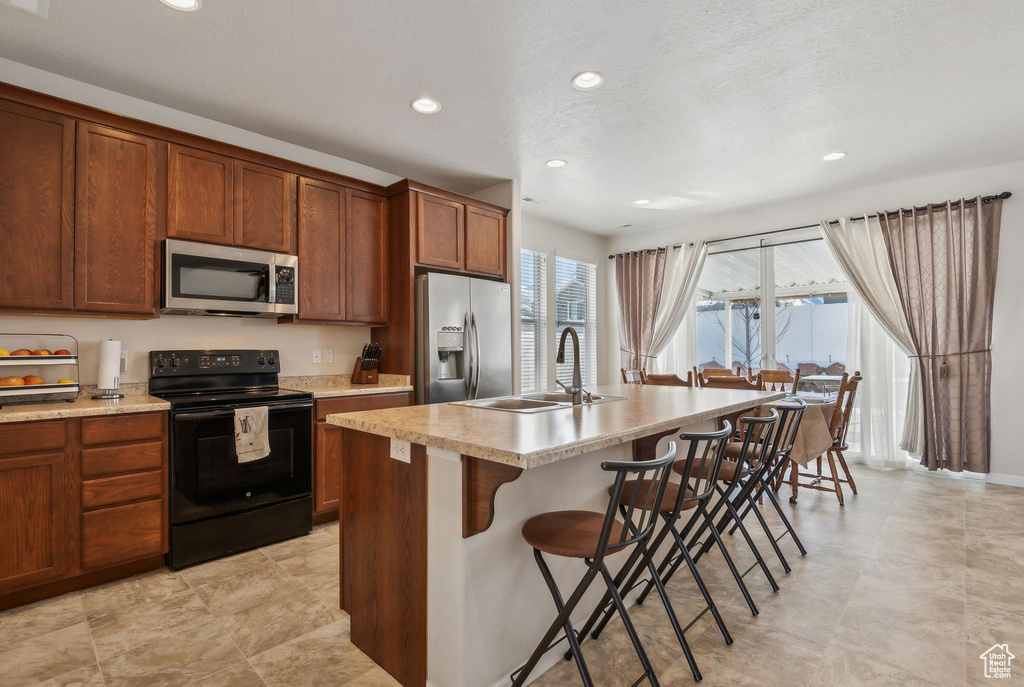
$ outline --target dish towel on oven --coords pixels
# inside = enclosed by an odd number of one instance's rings
[[[268,433],[268,408],[264,406],[257,407],[235,408],[234,414],[235,444],[238,462],[245,463],[265,458],[270,452]]]

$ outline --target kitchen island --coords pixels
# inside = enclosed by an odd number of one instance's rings
[[[784,397],[785,393],[612,384],[594,390],[595,394],[623,399],[527,414],[453,404],[439,404],[327,416],[327,421],[344,428],[341,479],[341,604],[351,617],[351,641],[406,686],[479,687],[508,684],[508,675],[526,660],[556,613],[520,528],[527,519],[542,512],[571,509],[605,511],[612,477],[600,469],[601,461],[631,459],[632,442],[683,428],[695,431],[715,429],[717,420]],[[550,566],[559,584],[574,585],[584,570],[578,561],[553,559]],[[595,587],[578,607],[583,616],[597,603],[600,591]],[[562,653],[555,649],[537,666],[536,676],[555,663]]]

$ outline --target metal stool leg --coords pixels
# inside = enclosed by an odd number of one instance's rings
[[[634,627],[624,603],[605,564],[601,563],[601,571],[616,608],[639,659],[645,670],[645,675],[648,679],[652,687],[660,687],[660,683],[655,674],[652,666]]]

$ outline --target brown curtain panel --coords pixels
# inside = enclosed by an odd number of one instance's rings
[[[900,212],[898,216],[878,213],[889,258],[918,359],[919,381],[922,387],[924,432],[921,464],[932,470],[988,472],[990,447],[990,408],[992,317],[1002,202],[999,198],[987,203],[981,197],[943,206]]]
[[[622,368],[629,370],[644,368],[654,335],[654,326],[663,287],[667,254],[665,250],[653,251],[637,251],[617,255],[615,262],[619,312],[618,326]]]

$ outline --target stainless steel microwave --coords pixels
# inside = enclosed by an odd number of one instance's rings
[[[298,281],[298,256],[169,239],[164,242],[164,292],[162,312],[168,314],[249,316],[270,318],[297,313]]]

